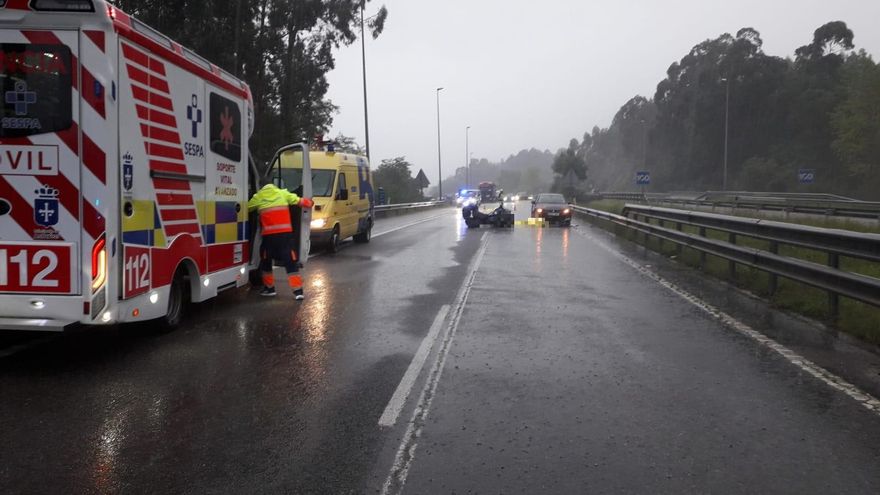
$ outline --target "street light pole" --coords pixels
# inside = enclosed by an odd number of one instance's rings
[[[367,84],[365,53],[364,20],[364,12],[366,0],[362,0],[361,5],[361,29],[362,51],[362,66],[363,82],[364,104],[365,141],[367,161],[370,162],[370,153],[371,151],[369,134],[368,113]]]
[[[725,126],[724,149],[723,172],[722,190],[727,191],[728,171],[728,150],[729,128],[729,113],[730,91],[730,82],[728,77],[721,80],[726,82],[726,92],[725,115]]]
[[[438,199],[442,201],[442,166],[441,143],[440,109],[440,101],[439,99],[440,93],[444,88],[439,86],[436,90],[437,112],[437,125],[438,147]]]
[[[465,189],[469,189],[469,165],[470,161],[469,144],[469,131],[471,127],[467,125],[466,130],[466,180]]]

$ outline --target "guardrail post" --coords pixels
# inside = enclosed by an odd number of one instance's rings
[[[778,290],[778,276],[774,274],[770,273],[769,276],[769,288],[768,286],[769,296],[772,298]],[[779,244],[776,242],[770,242],[769,251],[773,254],[778,254],[779,250]]]
[[[681,256],[683,252],[683,245],[679,243],[676,243],[676,248],[677,256]],[[683,226],[681,222],[677,222],[676,225],[676,230],[680,232],[683,230]]]
[[[664,241],[662,237],[660,237],[659,240],[659,245],[658,250],[662,255],[664,245]],[[661,228],[665,228],[665,221],[661,219],[657,222],[659,222],[659,227]]]
[[[706,270],[707,255],[706,251],[700,251],[700,266],[701,270]],[[699,236],[706,237],[706,227],[699,227]]]
[[[736,262],[731,260],[728,263],[728,274],[730,279],[734,281],[736,280]],[[728,242],[732,244],[736,245],[737,235],[732,233],[730,233],[728,237]]]
[[[839,316],[839,294],[832,292],[828,292],[829,310],[829,317],[832,323],[836,323]],[[835,269],[839,269],[839,255],[836,253],[828,253],[828,266]]]

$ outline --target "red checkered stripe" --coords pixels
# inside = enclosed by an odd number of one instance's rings
[[[187,170],[165,66],[161,61],[126,43],[122,43],[122,54],[130,81],[141,132],[151,171],[186,175]],[[188,181],[159,178],[152,178],[164,233],[169,239],[177,235],[186,234],[201,239],[201,230],[193,195]]]
[[[83,242],[93,242],[105,233],[107,209],[105,140],[108,134],[104,126],[105,114],[103,90],[98,98],[93,90],[97,81],[92,71],[82,61],[81,57],[72,56],[72,126],[65,131],[42,134],[21,138],[9,138],[2,140],[5,144],[57,146],[59,153],[59,174],[54,176],[12,176],[0,177],[0,187],[6,190],[17,211],[12,217],[26,236],[32,237],[35,229],[33,205],[24,198],[32,195],[27,192],[47,186],[58,190],[61,209],[58,213],[61,217],[59,234],[64,240],[78,241],[82,232]],[[74,32],[56,32],[37,30],[21,30],[17,43],[54,44],[66,44],[75,55],[81,45]],[[88,61],[101,60],[93,52],[104,52],[84,42],[82,47]],[[86,105],[80,105],[80,82],[89,82],[90,94],[85,97]],[[85,167],[80,169],[80,156]],[[75,186],[80,181],[80,190]]]

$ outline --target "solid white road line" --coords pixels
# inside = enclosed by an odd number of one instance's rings
[[[853,384],[816,364],[726,313],[686,291],[618,251],[601,240],[584,231],[577,229],[580,234],[612,254],[647,277],[655,281],[664,287],[719,321],[724,325],[735,330],[762,345],[776,352],[789,362],[805,372],[813,376],[832,388],[844,393],[875,414],[880,415],[880,400],[863,391]]]
[[[404,487],[408,473],[414,459],[420,437],[426,421],[440,379],[469,294],[488,244],[488,232],[483,234],[480,249],[469,267],[468,274],[458,292],[451,322],[446,329],[440,349],[401,442],[391,469],[382,489],[382,494],[401,493]]]
[[[428,356],[436,341],[442,326],[445,321],[450,309],[450,305],[443,305],[435,318],[431,327],[412,360],[407,370],[385,409],[378,422],[379,426],[390,427],[395,424],[412,389],[418,376],[423,368]]]

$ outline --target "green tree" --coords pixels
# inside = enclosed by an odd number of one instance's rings
[[[552,166],[552,169],[555,175],[553,187],[554,191],[563,193],[568,198],[573,199],[584,192],[584,182],[587,178],[587,167],[581,151],[580,145],[577,139],[572,139],[567,149],[561,151],[557,154]]]
[[[335,67],[334,50],[355,41],[360,32],[360,11],[372,0],[176,0],[172,2],[149,0],[116,0],[116,5],[222,68],[242,78],[250,85],[254,100],[256,127],[250,148],[257,158],[266,159],[281,145],[312,138],[325,132],[331,126],[336,107],[325,97],[329,86],[325,75]],[[369,34],[376,38],[383,30],[388,11],[383,6],[369,24]]]
[[[411,165],[404,156],[391,159],[382,160],[381,165],[373,172],[374,186],[383,188],[390,203],[402,203],[415,202],[424,200],[412,175],[411,169]]]
[[[340,132],[333,140],[335,144],[335,149],[340,152],[358,155],[365,155],[365,151],[363,147],[355,141],[354,137],[346,136]]]
[[[843,69],[843,100],[833,113],[832,120],[834,135],[833,148],[844,164],[842,168],[847,187],[862,196],[876,198],[880,187],[880,180],[875,176],[880,170],[880,94],[880,65],[876,64],[866,53],[862,52],[847,59]]]
[[[696,44],[684,57],[669,66],[666,76],[659,84],[652,100],[637,95],[623,105],[607,129],[593,128],[581,141],[577,155],[582,156],[590,172],[590,186],[606,190],[632,190],[634,169],[644,167],[652,172],[652,190],[704,190],[722,187],[726,120],[729,116],[728,186],[739,188],[837,192],[867,198],[880,198],[880,185],[874,177],[880,161],[879,91],[878,66],[865,52],[853,54],[854,35],[844,22],[832,21],[816,29],[809,43],[797,49],[793,58],[785,59],[765,54],[760,33],[749,27]],[[800,167],[817,169],[818,184],[811,186],[798,185],[796,172]],[[729,115],[725,111],[729,91]]]

